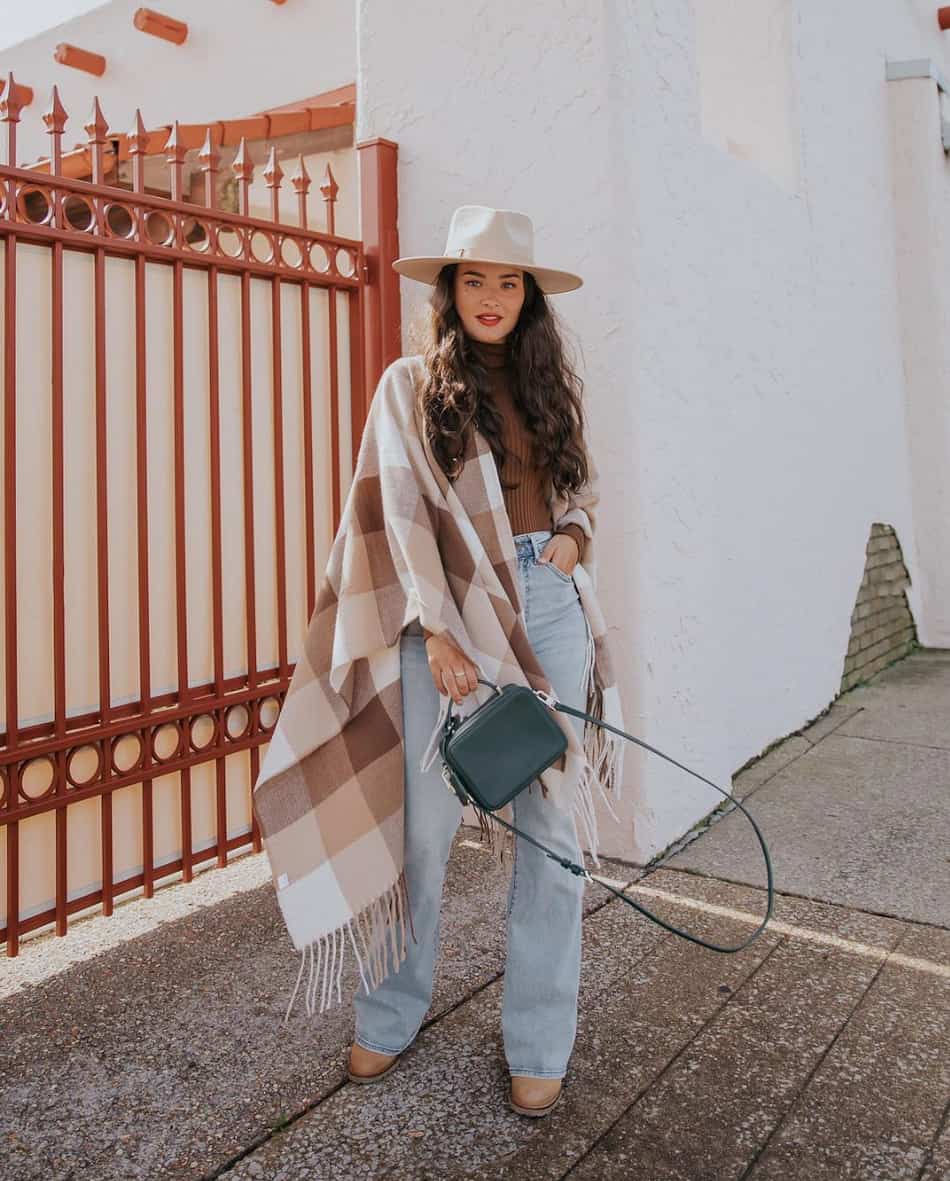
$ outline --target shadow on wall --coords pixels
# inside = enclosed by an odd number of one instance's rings
[[[864,572],[851,618],[852,624],[839,692],[843,693],[859,682],[867,680],[886,666],[907,655],[918,646],[916,627],[908,602],[905,589],[910,583],[910,577],[902,557],[901,547],[893,527],[882,523],[872,523]]]

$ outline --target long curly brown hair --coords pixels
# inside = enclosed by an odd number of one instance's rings
[[[529,270],[523,272],[525,295],[517,323],[506,339],[511,367],[512,396],[523,411],[533,438],[534,462],[549,473],[553,492],[578,491],[589,479],[582,397],[583,383],[566,358],[556,315]],[[426,435],[438,463],[451,481],[459,477],[472,426],[477,426],[491,447],[500,479],[507,452],[501,437],[501,416],[488,395],[488,373],[476,356],[454,302],[456,262],[443,266],[428,302],[426,329],[414,328],[425,363],[425,376],[418,392],[424,417]]]

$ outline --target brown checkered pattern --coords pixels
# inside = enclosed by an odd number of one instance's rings
[[[319,984],[321,1012],[340,991],[343,952],[348,939],[367,989],[374,987],[405,954],[406,920],[411,924],[403,874],[404,761],[399,636],[415,617],[433,632],[447,632],[487,678],[500,686],[512,681],[553,692],[528,641],[519,594],[515,546],[488,440],[476,430],[470,436],[461,477],[450,484],[424,440],[415,391],[423,371],[421,355],[396,360],[383,372],[370,407],[354,474],[301,653],[254,788],[253,803],[277,889],[278,902],[294,947],[311,957],[306,1009],[312,1013]],[[539,778],[554,803],[580,818],[587,846],[597,864],[597,836],[592,794],[595,786],[613,815],[605,788],[619,798],[623,739],[587,722],[581,744],[567,715],[554,712],[569,741],[563,762],[547,768]],[[624,728],[603,616],[596,597],[594,526],[598,479],[592,462],[591,479],[580,495],[551,500],[553,526],[577,521],[586,539],[573,574],[589,627],[587,712]],[[484,686],[455,709],[461,717],[486,700]]]

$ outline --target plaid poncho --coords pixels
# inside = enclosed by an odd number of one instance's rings
[[[422,410],[416,393],[423,374],[423,357],[400,357],[385,369],[372,399],[353,477],[305,639],[253,791],[253,801],[284,921],[302,961],[285,1019],[289,1016],[308,954],[310,965],[305,1008],[324,1010],[340,993],[344,951],[349,941],[365,988],[371,990],[404,958],[411,921],[403,869],[405,765],[400,664],[400,633],[416,616],[432,632],[446,631],[486,678],[500,686],[512,681],[554,693],[529,643],[519,591],[516,550],[494,459],[486,438],[477,429],[470,432],[461,475],[450,483],[424,439]],[[539,776],[546,798],[581,820],[583,840],[598,866],[596,822],[592,796],[595,784],[611,816],[617,818],[603,789],[621,790],[623,739],[586,721],[580,743],[569,715],[553,711],[569,742],[566,753]],[[598,499],[598,474],[591,458],[591,478],[578,495],[551,499],[552,527],[574,521],[582,525],[586,541],[573,572],[587,622],[586,711],[622,729],[623,720],[603,616],[596,597],[594,512]],[[421,768],[432,764],[450,697],[445,695]],[[492,691],[480,685],[454,709],[461,718],[480,706]],[[494,823],[478,813],[482,836],[494,851]]]

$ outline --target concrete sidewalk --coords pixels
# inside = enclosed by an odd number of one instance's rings
[[[671,935],[594,885],[588,887],[579,1029],[562,1101],[549,1118],[529,1121],[507,1108],[500,1024],[506,879],[463,829],[453,850],[444,902],[442,954],[429,1021],[395,1072],[364,1088],[345,1082],[344,1061],[353,1026],[349,1005],[311,1022],[299,1000],[288,1026],[280,1025],[297,963],[282,925],[262,854],[78,924],[67,937],[32,939],[0,972],[0,1136],[3,1178],[312,1178],[550,1178],[709,1181],[724,1179],[947,1181],[950,1171],[950,653],[923,649],[842,697],[820,721],[777,747],[735,781],[770,845],[778,894],[769,928],[742,953],[721,955]],[[738,942],[758,924],[766,906],[761,853],[745,817],[733,805],[647,874],[604,860],[601,875],[636,883],[631,895],[671,922],[716,942]]]

